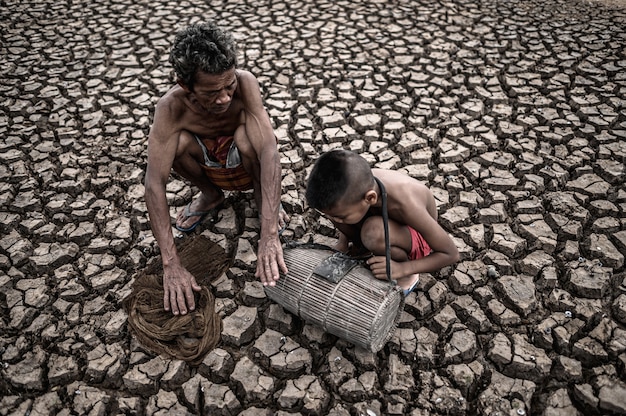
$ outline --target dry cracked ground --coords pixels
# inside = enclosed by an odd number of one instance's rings
[[[0,12],[0,415],[185,415],[563,415],[626,414],[626,285],[623,262],[626,249],[626,9],[617,2],[602,3],[576,0],[480,1],[187,1],[180,2],[100,0],[91,2],[4,0]],[[152,354],[131,337],[120,301],[130,292],[131,279],[158,255],[143,200],[146,140],[155,102],[173,83],[167,56],[175,31],[189,23],[211,18],[233,30],[240,46],[240,66],[257,74],[279,142],[283,172],[283,202],[292,219],[284,240],[330,242],[334,236],[331,224],[308,209],[302,199],[306,175],[318,154],[340,146],[361,153],[373,166],[400,170],[430,185],[437,198],[441,223],[453,237],[463,256],[458,264],[422,278],[419,289],[408,297],[398,330],[382,351],[372,354],[306,324],[267,299],[253,275],[259,224],[250,193],[231,194],[215,222],[206,221],[197,231],[224,246],[234,266],[211,284],[224,325],[221,342],[198,367]],[[167,189],[173,212],[194,197],[195,190],[174,177]]]

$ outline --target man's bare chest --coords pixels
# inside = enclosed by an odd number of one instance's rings
[[[185,115],[181,121],[181,128],[192,132],[199,136],[206,137],[233,136],[236,130],[242,123],[241,106],[235,105],[223,114],[211,114],[192,112]]]

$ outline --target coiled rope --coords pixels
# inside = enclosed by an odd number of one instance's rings
[[[182,244],[179,251],[182,264],[196,279],[202,290],[195,293],[196,310],[187,314],[176,316],[164,310],[163,301],[162,267],[160,259],[156,260],[135,278],[131,294],[124,299],[123,305],[128,315],[128,326],[139,342],[150,351],[172,358],[184,360],[192,365],[199,365],[207,353],[214,349],[220,341],[222,325],[221,319],[215,311],[215,300],[208,286],[213,279],[219,277],[229,267],[230,259],[219,245],[201,235],[189,239]]]

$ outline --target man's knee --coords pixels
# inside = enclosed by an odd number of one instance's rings
[[[182,170],[186,170],[189,163],[194,162],[203,163],[203,156],[202,151],[195,137],[189,131],[182,131],[179,136],[177,147],[173,163],[173,169],[178,172]]]
[[[243,165],[246,170],[254,179],[259,180],[261,166],[260,165],[260,158],[246,133],[245,125],[240,125],[235,132],[234,139]]]
[[[246,159],[251,161],[255,160],[259,161],[259,158],[250,138],[247,134],[245,124],[241,124],[236,130],[234,136],[234,140],[242,159]]]
[[[199,151],[199,146],[195,137],[190,132],[183,130],[180,134],[178,139],[176,152],[175,157],[177,159],[185,158],[185,156],[191,155],[195,155]]]

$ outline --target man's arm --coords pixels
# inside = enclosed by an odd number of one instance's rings
[[[160,102],[156,107],[153,125],[149,133],[148,146],[148,158],[145,182],[145,200],[149,215],[151,228],[160,250],[163,265],[164,303],[164,310],[171,310],[175,315],[187,313],[187,305],[191,311],[195,308],[193,290],[201,290],[194,278],[182,265],[175,245],[171,227],[169,211],[166,196],[166,186],[176,153],[180,133],[173,126],[171,109],[166,103]]]
[[[279,278],[279,270],[287,274],[287,269],[284,262],[282,248],[278,235],[278,221],[281,191],[281,166],[274,133],[267,113],[263,105],[258,82],[252,74],[246,71],[240,71],[240,88],[245,110],[245,124],[246,134],[259,160],[260,165],[261,207],[260,206],[261,231],[258,249],[256,275],[264,285],[274,285]]]

